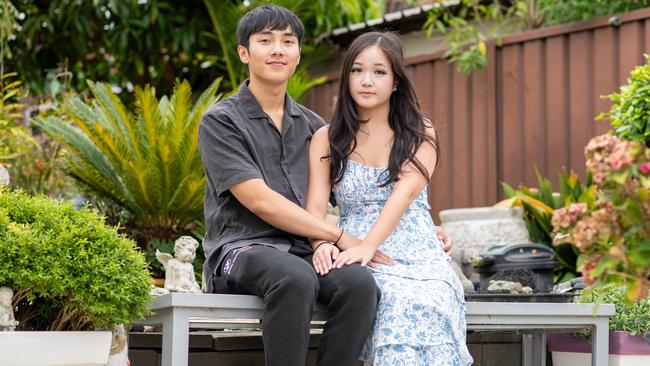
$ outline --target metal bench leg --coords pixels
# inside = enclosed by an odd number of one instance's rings
[[[609,344],[608,316],[603,318],[598,318],[593,328],[592,345],[592,366],[608,366]]]
[[[543,332],[539,334],[526,334],[522,335],[522,366],[546,366],[546,336]]]
[[[181,308],[175,308],[162,314],[163,322],[162,358],[161,366],[188,366],[189,332],[189,312]]]

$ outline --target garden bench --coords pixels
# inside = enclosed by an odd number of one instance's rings
[[[606,366],[608,362],[608,330],[609,316],[614,314],[614,305],[607,304],[540,303],[467,302],[466,328],[477,331],[519,331],[525,334],[522,343],[522,366],[545,366],[546,344],[545,332],[564,332],[589,328],[593,329],[592,366]],[[156,297],[149,306],[154,313],[146,319],[134,321],[138,324],[147,325],[162,324],[162,366],[188,366],[189,330],[198,328],[225,329],[260,327],[262,316],[263,302],[260,297],[248,295],[201,294],[171,293]],[[313,327],[320,327],[328,317],[328,311],[320,305],[316,307],[312,323]]]

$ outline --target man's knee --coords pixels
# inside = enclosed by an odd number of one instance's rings
[[[353,299],[359,299],[359,301],[365,301],[370,304],[375,304],[379,301],[380,295],[380,291],[371,273],[365,268],[357,264],[353,264],[342,268],[341,278],[338,282],[339,290],[339,296],[347,297]]]
[[[318,279],[315,271],[310,266],[299,264],[285,268],[281,276],[277,282],[276,290],[280,290],[287,293],[287,296],[308,297],[313,297],[315,300],[319,287]]]

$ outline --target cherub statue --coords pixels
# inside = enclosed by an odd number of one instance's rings
[[[10,182],[10,178],[9,173],[5,167],[1,164],[0,165],[0,185],[4,185],[8,186]]]
[[[195,239],[189,236],[182,236],[175,241],[174,252],[175,250],[175,258],[170,254],[161,252],[156,249],[156,257],[163,265],[165,269],[165,283],[164,288],[172,292],[181,292],[198,293],[202,292],[195,278],[194,269],[192,263],[195,257],[197,248],[199,244]]]
[[[0,287],[0,331],[14,331],[19,322],[15,320],[12,306],[13,292],[11,288],[5,287]]]

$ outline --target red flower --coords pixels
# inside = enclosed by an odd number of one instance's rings
[[[641,174],[646,175],[650,175],[650,162],[644,162],[639,165],[639,170]]]

